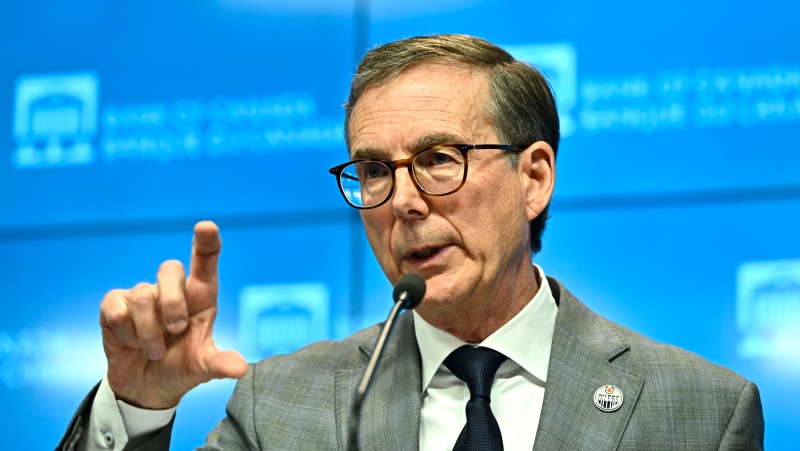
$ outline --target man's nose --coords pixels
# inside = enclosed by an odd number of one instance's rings
[[[395,190],[391,201],[394,212],[396,216],[410,219],[421,219],[427,216],[429,211],[426,199],[423,199],[423,193],[420,192],[412,179],[411,168],[407,166],[397,168],[395,174]]]

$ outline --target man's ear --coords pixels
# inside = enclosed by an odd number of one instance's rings
[[[527,221],[531,221],[541,213],[550,202],[553,193],[555,180],[555,155],[551,146],[542,140],[532,144],[520,154],[518,170],[525,197]]]

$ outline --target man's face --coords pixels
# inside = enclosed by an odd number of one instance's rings
[[[529,232],[530,210],[526,200],[525,164],[513,170],[500,150],[471,150],[468,155],[468,177],[463,187],[455,193],[440,197],[427,196],[416,189],[406,168],[397,169],[394,196],[383,206],[361,212],[368,240],[383,270],[394,285],[404,273],[417,272],[427,281],[427,295],[417,310],[428,321],[466,308],[472,309],[492,302],[491,296],[510,295],[521,267],[530,268]],[[365,91],[352,111],[349,127],[352,159],[374,157],[390,160],[406,158],[430,145],[453,143],[474,144],[498,144],[497,133],[484,116],[488,90],[485,75],[467,69],[445,65],[423,65],[407,71],[387,85]]]

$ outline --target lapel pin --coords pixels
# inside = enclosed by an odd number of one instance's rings
[[[612,412],[618,410],[623,403],[624,397],[620,389],[611,385],[604,385],[596,390],[593,397],[595,406],[600,410],[606,412]]]

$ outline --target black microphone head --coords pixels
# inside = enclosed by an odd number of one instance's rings
[[[415,273],[409,273],[402,276],[394,288],[393,295],[395,302],[399,300],[402,293],[406,291],[407,295],[403,301],[405,308],[412,309],[419,305],[423,299],[426,291],[426,284],[424,279],[419,275]]]

